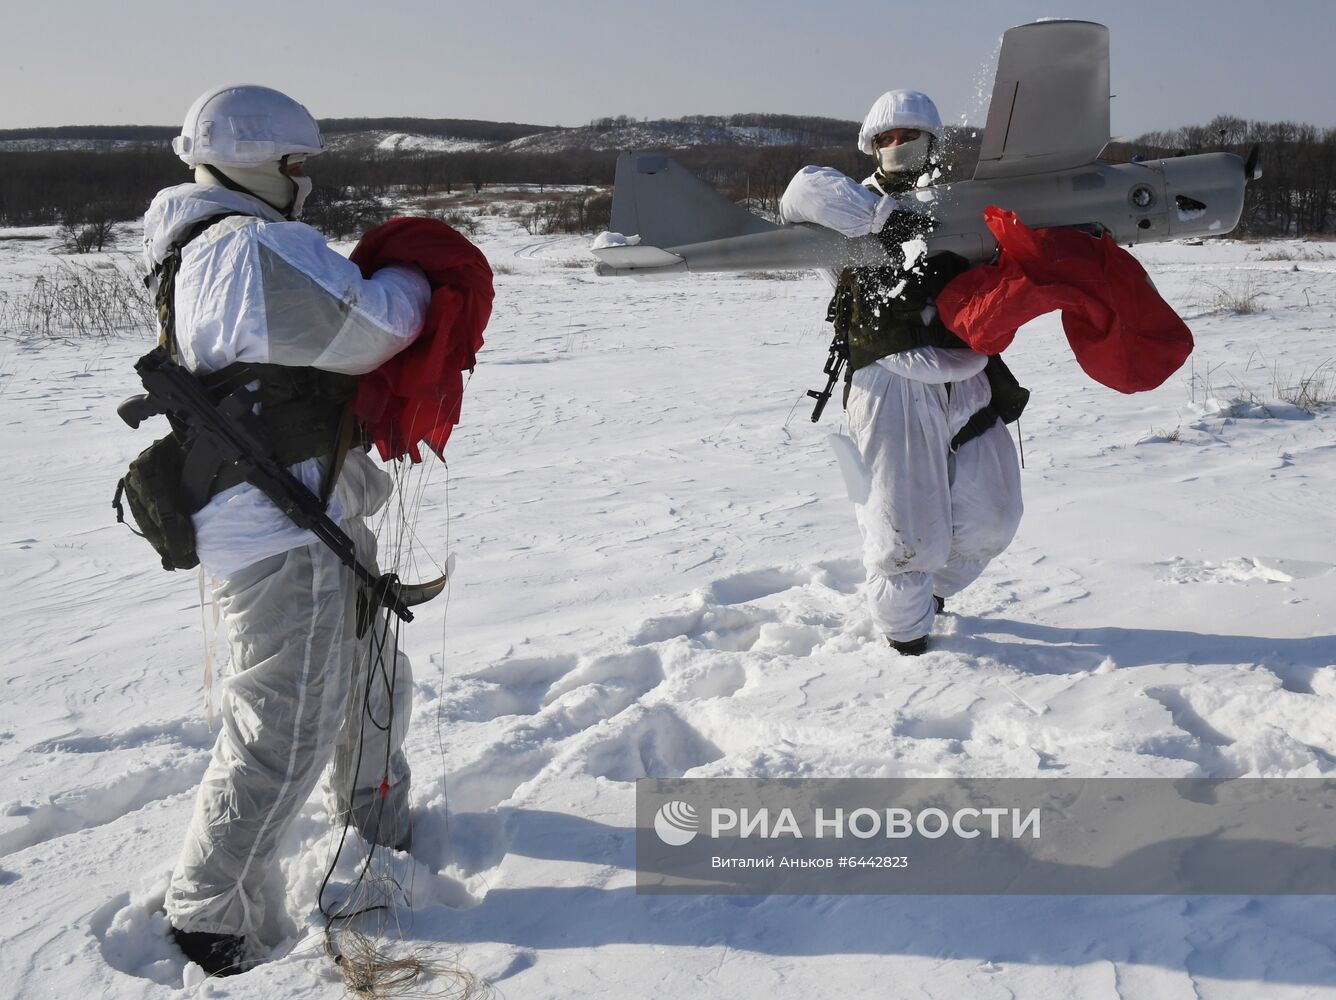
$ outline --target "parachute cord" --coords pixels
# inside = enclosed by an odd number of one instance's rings
[[[448,623],[453,581],[453,577],[447,577],[442,618],[441,631],[439,680],[437,690],[436,732],[441,781],[441,790],[444,803],[445,844],[452,844],[450,817],[450,804],[443,729],[443,718],[445,699],[443,694],[447,678]],[[448,560],[451,549],[451,529],[450,480],[448,463],[443,463],[445,467],[445,488],[444,495],[445,517],[445,543]]]
[[[327,909],[324,896],[338,864],[353,820],[353,805],[352,798],[356,788],[349,788],[347,804],[342,803],[344,815],[338,843],[317,895],[318,906],[321,913],[326,919],[325,935],[328,940],[334,920],[350,919],[363,913],[386,909],[383,904],[345,913]],[[365,726],[376,665],[368,657],[367,674],[363,682],[361,721],[353,766],[350,772],[353,783],[360,772],[365,746]],[[364,865],[357,880],[351,888],[355,892],[362,883],[366,870]],[[375,636],[373,632],[368,642],[368,654],[372,653]],[[368,850],[368,865],[377,845],[373,843]],[[351,892],[349,897],[339,904],[339,910],[343,908],[352,897]],[[389,708],[391,725],[393,721],[393,702]],[[335,793],[336,801],[339,793],[337,789]]]
[[[393,898],[377,904],[364,897],[372,880],[372,869],[379,845],[372,841],[346,896],[335,904],[324,899],[338,865],[354,820],[352,792],[351,788],[338,840],[318,894],[319,911],[325,919],[324,948],[354,994],[365,996],[389,996],[429,974],[450,975],[465,986],[461,996],[469,996],[479,989],[489,993],[490,989],[465,970],[443,966],[420,955],[395,961],[379,952],[376,943],[347,923],[369,912],[387,912],[398,925],[397,907]],[[445,565],[439,564],[417,535],[417,524],[434,469],[430,460],[419,463],[399,462],[394,470],[396,498],[384,508],[373,533],[384,542],[379,565],[403,580],[416,570],[415,547],[421,547],[442,576],[450,563],[450,484],[448,463],[440,460],[445,469]],[[398,686],[398,656],[401,623],[379,609],[366,638],[366,664],[355,758],[351,774],[354,780],[361,771],[368,725],[388,734],[395,724],[395,693]],[[389,804],[389,780],[394,740],[386,739],[379,799],[374,808],[377,838],[397,842],[405,831],[392,830],[389,838],[379,836]],[[438,695],[437,740],[441,756],[443,791],[445,781],[441,707]],[[372,704],[372,693],[383,693],[388,705],[384,718],[378,718]],[[412,885],[405,887],[389,876],[388,882],[411,903]],[[445,613],[448,618],[450,581],[447,575]],[[443,619],[442,686],[445,674]],[[447,808],[444,819],[448,844],[449,816]]]
[[[438,688],[438,703],[436,716],[438,752],[440,757],[442,793],[446,805],[445,814],[445,843],[452,844],[449,803],[449,793],[443,730],[444,699],[443,695],[447,674],[447,653],[449,633],[449,615],[454,579],[450,576],[447,581],[441,628],[440,681]],[[445,467],[445,489],[444,494],[445,516],[445,546],[448,561],[452,553],[452,517],[450,472],[448,463],[443,463]],[[475,371],[471,369],[465,381],[463,393],[467,393]]]
[[[373,976],[376,969],[390,969],[397,964],[378,956],[370,941],[354,931],[359,958],[349,963],[335,938],[339,926],[367,913],[391,911],[391,903],[357,906],[354,901],[366,890],[379,845],[372,841],[345,898],[336,904],[327,903],[325,897],[344,850],[354,818],[353,795],[358,789],[350,786],[338,840],[317,896],[319,911],[325,919],[324,936],[325,952],[359,993],[374,989],[373,983],[361,984],[359,977]],[[366,673],[362,680],[358,738],[349,784],[361,773],[368,724],[381,732],[390,733],[395,723],[395,692],[398,681],[398,653],[401,623],[376,606],[374,623],[365,640]],[[416,534],[411,524],[420,510],[425,481],[415,490],[408,490],[401,464],[396,471],[395,501],[385,507],[374,534],[385,537],[384,557],[378,561],[400,575]],[[393,739],[386,739],[385,755],[381,765],[382,778],[375,808],[375,828],[380,837],[388,801]],[[372,695],[379,690],[386,698],[386,716],[378,720],[372,702]],[[395,830],[392,839],[407,832]],[[356,976],[349,967],[358,966]]]

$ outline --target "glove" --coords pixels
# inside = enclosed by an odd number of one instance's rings
[[[889,215],[886,222],[877,237],[890,258],[891,265],[897,269],[904,268],[905,256],[902,244],[906,242],[927,236],[935,226],[935,220],[924,214],[903,209],[895,209]]]

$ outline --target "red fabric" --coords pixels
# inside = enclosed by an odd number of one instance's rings
[[[483,344],[483,331],[489,319],[494,294],[491,269],[481,251],[445,223],[425,218],[394,218],[367,232],[349,257],[366,276],[390,264],[413,264],[423,269],[433,289],[423,332],[410,346],[371,372],[359,377],[353,412],[371,434],[383,459],[397,459],[409,455],[414,463],[421,461],[418,443],[424,443],[439,457],[460,414],[463,391],[462,372],[474,368],[476,353]]]
[[[953,279],[935,301],[944,324],[979,352],[996,355],[1009,345],[1021,324],[1055,309],[1061,309],[1064,330],[1077,361],[1091,378],[1120,392],[1131,393],[1157,387],[1182,365],[1193,348],[1193,337],[1184,322],[1160,296],[1139,263],[1108,236],[1096,238],[1076,230],[1027,228],[1014,213],[989,206],[984,216],[1001,249],[997,264],[975,268]]]

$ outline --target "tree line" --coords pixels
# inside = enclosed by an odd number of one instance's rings
[[[331,150],[308,165],[316,187],[308,206],[308,220],[337,237],[351,236],[378,220],[390,198],[508,185],[608,187],[613,181],[617,152],[588,150],[537,153],[486,149],[469,152]],[[1135,152],[1150,158],[1225,149],[1245,157],[1254,144],[1259,147],[1263,176],[1249,185],[1239,234],[1305,236],[1336,232],[1336,129],[1286,122],[1264,122],[1222,116],[1205,125],[1144,134],[1132,143],[1109,147],[1110,157],[1126,159]],[[190,171],[164,145],[90,152],[82,151],[0,152],[0,225],[19,226],[125,221],[140,217],[156,190],[193,179]],[[854,123],[846,123],[845,141],[771,146],[709,145],[670,151],[684,166],[728,196],[772,215],[790,178],[802,166],[818,162],[860,178],[870,171],[871,160],[853,147]],[[949,129],[942,148],[945,180],[968,178],[977,159],[979,139],[976,129]],[[735,116],[707,121],[775,128],[801,126],[815,132],[812,120],[777,116]],[[408,126],[412,119],[357,120]],[[703,116],[687,124],[707,124]]]
[[[822,117],[776,114],[749,113],[728,115],[689,115],[670,120],[656,119],[639,119],[626,115],[598,118],[590,122],[590,129],[598,133],[640,125],[693,126],[710,129],[732,128],[766,130],[785,137],[791,143],[819,147],[834,147],[843,144],[849,136],[857,134],[859,123]]]
[[[370,131],[385,131],[499,142],[505,142],[525,136],[560,130],[559,126],[552,126],[464,119],[443,119],[399,116],[383,117],[326,118],[317,120],[322,132],[325,136]],[[105,125],[101,126],[70,126],[0,129],[0,141],[31,140],[81,140],[151,142],[158,141],[168,143],[181,130],[177,126]]]

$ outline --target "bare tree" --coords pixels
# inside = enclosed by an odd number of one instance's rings
[[[67,212],[57,235],[58,244],[63,252],[78,254],[102,251],[115,241],[116,214],[113,208],[105,203],[94,203],[79,210],[71,210]]]

